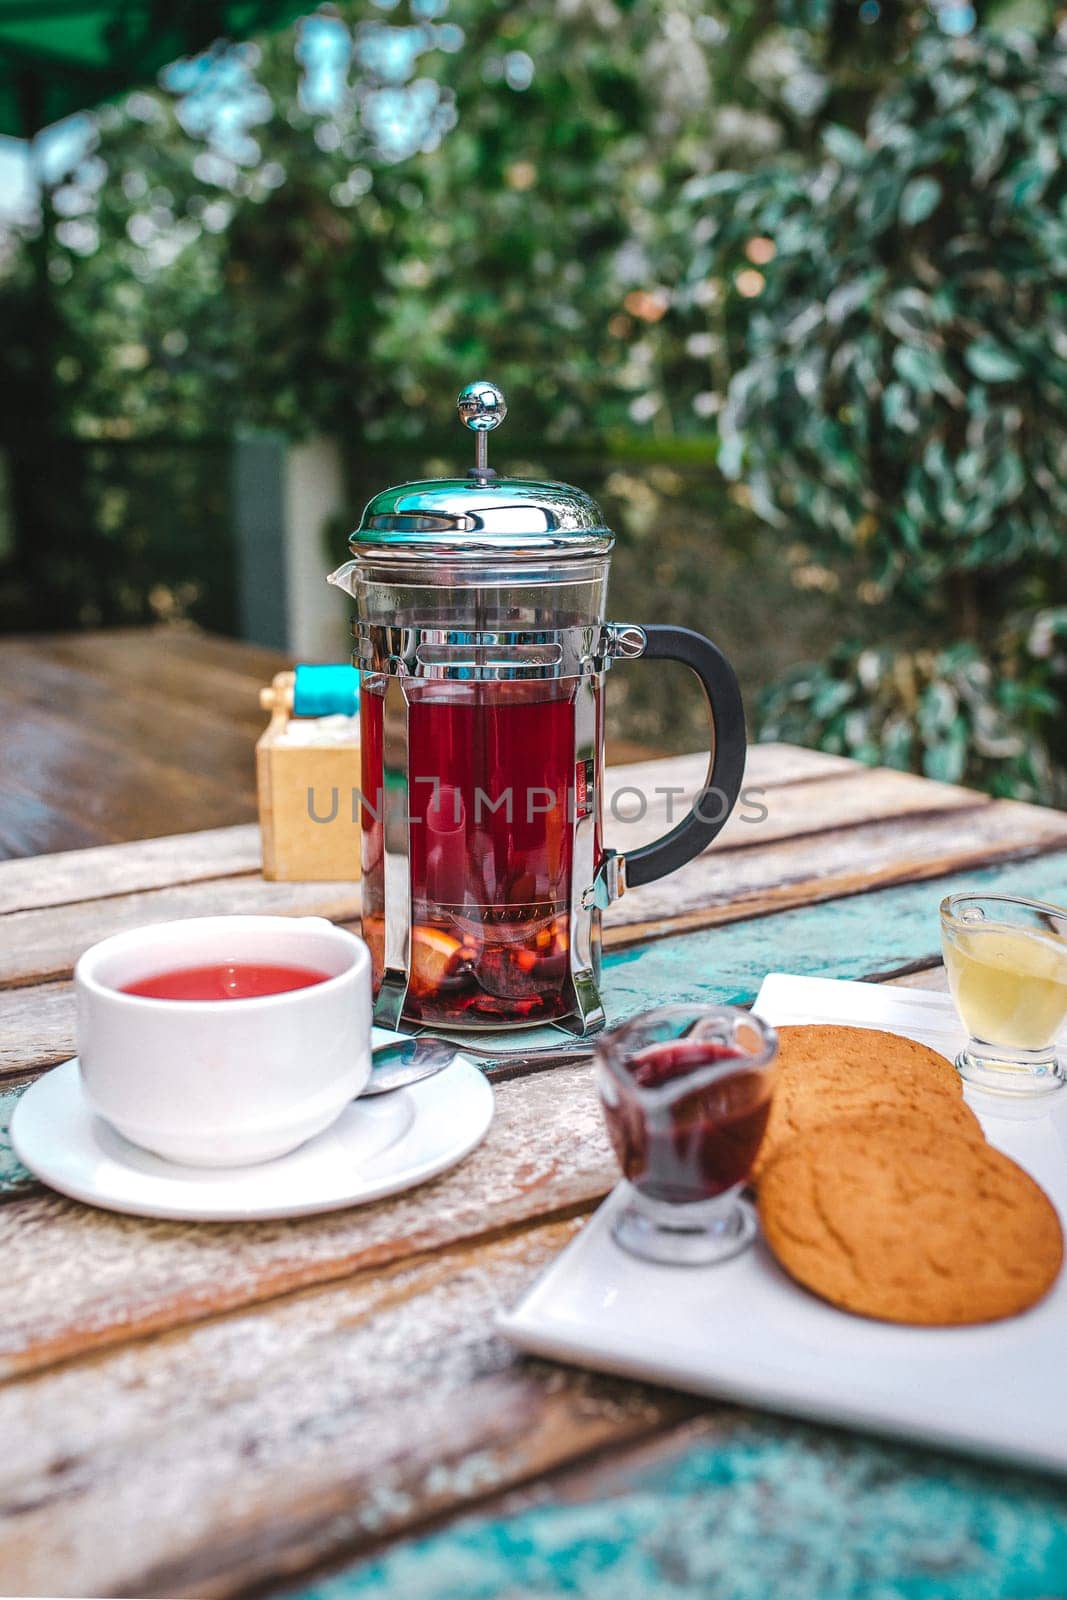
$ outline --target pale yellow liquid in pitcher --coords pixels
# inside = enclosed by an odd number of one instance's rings
[[[1067,941],[1054,935],[988,924],[965,929],[953,928],[945,938],[944,953],[950,989],[964,1025],[975,1039],[1023,1050],[1039,1050],[1050,1046],[1067,1018]]]

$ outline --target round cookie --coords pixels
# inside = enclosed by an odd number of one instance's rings
[[[951,1325],[991,1321],[1017,1314],[1037,1302],[1053,1284],[1063,1260],[1063,1237],[1058,1214],[1041,1188],[1014,1162],[990,1146],[909,1115],[875,1113],[837,1120],[794,1138],[767,1169],[759,1188],[759,1213],[767,1243],[784,1269],[805,1287],[843,1309],[881,1320],[926,1325]]]
[[[753,1181],[761,1181],[769,1168],[794,1141],[816,1130],[869,1117],[892,1116],[920,1131],[932,1129],[945,1135],[985,1142],[985,1136],[979,1119],[963,1099],[935,1092],[931,1095],[923,1093],[901,1098],[875,1095],[866,1101],[857,1097],[858,1109],[823,1111],[815,1099],[805,1106],[805,1121],[801,1126],[780,1132],[773,1143],[766,1135],[756,1164]]]
[[[878,1030],[836,1025],[788,1025],[778,1028],[779,1051],[773,1097],[767,1128],[753,1171],[756,1180],[790,1139],[836,1118],[871,1111],[909,1111],[938,1119],[939,1126],[982,1134],[964,1103],[961,1080],[953,1064],[934,1050],[916,1041]]]

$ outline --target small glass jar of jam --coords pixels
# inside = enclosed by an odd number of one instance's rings
[[[679,1004],[655,1008],[604,1034],[596,1046],[597,1083],[611,1141],[630,1190],[630,1203],[616,1214],[613,1229],[617,1243],[635,1255],[660,1262],[699,1265],[725,1260],[749,1246],[758,1230],[754,1210],[741,1196],[766,1129],[774,1080],[778,1041],[773,1029],[750,1013],[732,1007]]]

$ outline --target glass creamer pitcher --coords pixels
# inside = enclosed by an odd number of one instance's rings
[[[354,660],[361,673],[363,934],[372,951],[377,1021],[469,1029],[552,1023],[574,1033],[594,1033],[605,1021],[599,990],[602,911],[628,886],[644,884],[684,865],[718,834],[740,791],[746,748],[743,709],[735,674],[715,644],[688,629],[604,621],[612,534],[591,498],[569,485],[499,477],[486,465],[487,435],[507,414],[502,392],[485,382],[468,385],[459,398],[460,417],[476,434],[477,462],[465,478],[417,482],[384,491],[371,501],[349,543],[353,558],[330,577],[356,599]],[[698,674],[708,700],[713,735],[707,782],[689,814],[662,838],[624,855],[604,847],[602,824],[605,673],[619,659],[678,659]]]

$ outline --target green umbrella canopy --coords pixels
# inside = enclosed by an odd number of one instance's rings
[[[0,0],[0,133],[28,137],[49,124],[153,79],[160,68],[181,56],[200,51],[221,37],[238,38],[283,25],[313,8],[315,0],[213,0]]]

